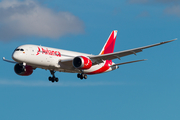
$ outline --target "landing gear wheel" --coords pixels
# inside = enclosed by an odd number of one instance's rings
[[[79,79],[81,76],[81,74],[78,73],[77,76]]]
[[[58,82],[60,80],[57,78],[55,78],[55,81]]]
[[[52,77],[51,77],[48,78],[50,82],[52,79]]]
[[[83,78],[81,75],[80,77],[81,81]]]
[[[81,77],[84,78],[85,74],[81,74]]]
[[[78,73],[77,76],[79,78],[82,80],[83,79],[87,79],[87,75],[82,73],[83,74]]]
[[[87,75],[84,75],[84,79],[87,79]]]
[[[58,82],[60,80],[56,77],[55,77],[54,73],[55,75],[55,71],[51,70],[50,70],[52,77],[51,76],[48,78],[50,82],[51,80],[52,84],[54,82]]]

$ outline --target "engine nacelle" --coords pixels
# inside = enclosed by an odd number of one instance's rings
[[[73,66],[76,68],[81,69],[84,70],[82,69],[87,69],[91,68],[92,64],[92,62],[89,58],[82,56],[77,56],[79,57],[75,57],[73,60]]]
[[[17,64],[14,66],[14,69],[15,73],[21,76],[28,76],[32,74],[33,73],[33,69],[32,66],[25,65],[27,66],[23,67],[23,65]]]

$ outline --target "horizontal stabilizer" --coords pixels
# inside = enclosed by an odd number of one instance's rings
[[[112,65],[112,66],[121,65],[132,63],[137,62],[144,61],[148,59],[143,59],[141,60],[132,61],[121,63],[120,63]]]

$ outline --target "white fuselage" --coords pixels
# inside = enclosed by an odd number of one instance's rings
[[[71,59],[71,60],[75,57],[79,56],[83,56],[87,57],[91,55],[89,54],[82,53],[70,51],[59,49],[47,47],[34,45],[23,45],[16,48],[12,56],[12,57],[16,62],[20,63],[24,63],[33,67],[34,68],[40,68],[48,70],[53,70],[63,72],[79,73],[81,72],[80,70],[73,67],[72,62],[68,63],[67,61],[65,65],[63,62],[60,61],[65,61],[69,59]],[[106,61],[103,62],[105,63],[96,64],[98,65],[93,65],[90,69],[84,70],[82,71],[85,73],[90,73],[94,72],[94,73],[95,74],[102,73],[103,70],[103,72],[107,72],[115,69],[111,67],[110,67],[104,71],[102,67],[105,65]],[[99,69],[100,72],[98,72]]]

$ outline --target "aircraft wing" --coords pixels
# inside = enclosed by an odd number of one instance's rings
[[[100,55],[89,56],[90,59],[92,60],[93,64],[97,64],[101,63],[105,60],[110,60],[118,58],[119,59],[122,57],[127,56],[132,54],[136,55],[136,53],[144,51],[142,50],[145,49],[156,46],[171,42],[176,40],[178,39],[174,39],[172,40],[171,40],[159,43],[146,46],[133,49],[122,51],[112,53]]]

